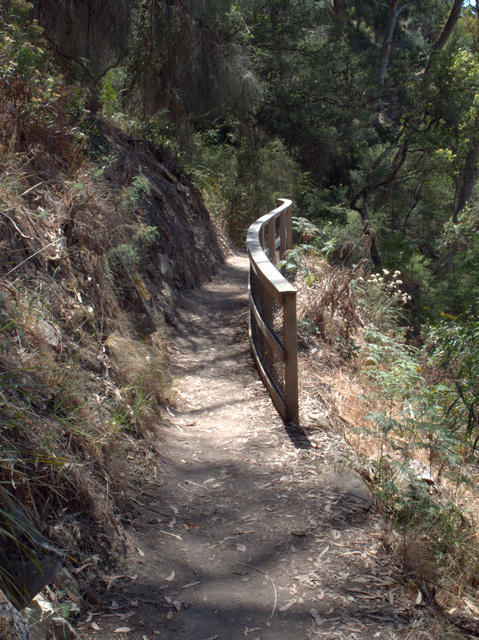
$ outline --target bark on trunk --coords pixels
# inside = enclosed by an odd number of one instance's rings
[[[379,207],[384,207],[389,201],[393,192],[396,178],[406,159],[409,146],[410,139],[406,138],[399,148],[391,164],[390,172],[388,178],[384,180],[382,185],[384,188],[383,193],[380,197],[379,202]]]
[[[340,34],[343,28],[342,4],[342,0],[331,0],[331,5],[333,16],[333,25],[336,33],[336,37],[340,37]]]
[[[445,26],[438,40],[434,46],[425,70],[426,74],[430,68],[434,61],[435,56],[441,51],[447,42],[459,18],[463,4],[463,0],[454,0],[454,3]]]
[[[373,264],[377,267],[381,267],[381,259],[377,249],[376,240],[376,231],[370,226],[369,211],[368,207],[369,203],[369,196],[367,193],[364,198],[360,212],[363,224],[363,234],[364,252],[369,250]]]
[[[409,2],[399,8],[399,0],[390,0],[389,4],[390,10],[390,16],[385,36],[384,43],[381,55],[380,78],[381,84],[383,85],[385,81],[393,39],[398,17],[402,11],[403,11],[412,3]]]
[[[381,57],[380,75],[379,75],[382,86],[385,80],[393,38],[397,20],[399,0],[392,0],[390,3],[390,17],[385,36]]]
[[[475,138],[472,142],[471,146],[466,157],[466,160],[463,172],[459,179],[456,192],[455,204],[452,222],[457,223],[459,214],[466,206],[471,198],[477,175],[477,163],[479,159],[479,138]]]
[[[477,164],[479,157],[479,138],[475,138],[472,142],[471,146],[466,157],[464,169],[461,176],[459,176],[456,188],[454,211],[453,210],[452,223],[457,224],[460,212],[463,211],[471,198],[477,176]],[[455,257],[459,249],[459,243],[455,242],[450,249],[446,261],[449,272],[452,272]]]

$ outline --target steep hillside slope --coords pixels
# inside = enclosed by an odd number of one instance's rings
[[[165,334],[167,323],[175,322],[175,299],[179,290],[194,287],[209,279],[223,258],[224,239],[192,187],[176,175],[174,166],[160,150],[132,138],[100,120],[92,123],[97,160],[86,160],[86,151],[91,152],[93,135],[70,166],[40,148],[2,156],[0,184],[0,513],[16,505],[26,512],[39,530],[68,554],[74,563],[87,553],[121,548],[122,531],[114,511],[128,482],[134,481],[134,469],[124,465],[127,458],[152,456],[147,434],[161,422],[162,408],[168,401],[170,379]]]

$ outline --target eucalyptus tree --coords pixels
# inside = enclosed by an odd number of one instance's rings
[[[61,0],[33,0],[34,15],[43,28],[44,34],[50,45],[58,53],[58,59],[69,65],[73,65],[82,79],[90,82],[103,75],[108,68],[118,65],[119,61],[127,55],[132,13],[139,0],[78,0],[74,2],[65,2]]]
[[[169,109],[177,119],[192,120],[201,124],[213,123],[233,110],[245,111],[258,99],[260,92],[259,86],[249,68],[248,47],[244,37],[242,19],[230,0],[218,0],[211,2],[196,0],[174,0],[162,1],[146,0],[134,11],[134,23],[128,69],[129,89],[137,87],[136,97],[143,110],[153,112],[163,108]]]
[[[116,89],[123,109],[148,121],[173,122],[173,128],[187,139],[191,131],[215,128],[232,132],[238,152],[238,181],[254,180],[256,162],[261,146],[277,136],[308,177],[309,187],[305,188],[304,207],[334,216],[355,209],[369,232],[376,227],[379,247],[388,263],[419,250],[435,260],[434,241],[448,217],[455,222],[474,194],[479,148],[475,99],[477,71],[475,67],[479,38],[478,16],[458,0],[240,0],[85,0],[73,3],[60,0],[35,0],[35,9],[52,44],[79,67],[98,92],[97,80],[111,67],[115,67]],[[379,264],[379,253],[373,251],[373,260]]]
[[[476,73],[470,69],[471,58],[463,55],[469,45],[462,26],[464,10],[460,0],[406,0],[330,2],[264,0],[250,3],[243,10],[251,36],[255,71],[265,84],[265,98],[256,114],[257,122],[266,130],[281,137],[309,175],[314,188],[319,193],[334,186],[338,193],[349,192],[349,207],[358,211],[367,229],[378,226],[380,245],[388,262],[399,259],[396,249],[401,246],[409,255],[419,248],[434,258],[434,242],[445,220],[457,218],[458,213],[472,197],[479,153],[479,139],[475,133],[474,88]],[[379,264],[379,254],[373,253],[373,260]]]
[[[124,82],[119,92],[126,109],[135,108],[146,114],[154,113],[166,108],[173,119],[185,122],[192,118],[198,121],[213,122],[231,110],[247,110],[259,96],[259,86],[249,68],[247,44],[245,40],[242,19],[232,0],[95,0],[79,0],[73,3],[60,0],[34,0],[35,15],[43,26],[46,37],[62,59],[79,72],[82,79],[89,83],[93,91],[100,91],[100,81],[111,68],[119,69],[117,75]]]

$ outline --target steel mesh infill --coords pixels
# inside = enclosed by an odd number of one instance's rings
[[[275,300],[262,284],[256,275],[253,269],[251,269],[250,278],[250,288],[252,297],[260,316],[282,347],[284,348],[284,318],[282,305]]]
[[[251,328],[252,340],[263,368],[268,378],[284,402],[286,395],[286,387],[284,365],[282,361],[277,357],[268,342],[259,328],[255,318],[251,313]]]
[[[282,258],[287,247],[291,245],[291,201],[281,198],[277,203],[277,208],[253,223],[248,230],[248,249],[250,257],[250,339],[255,358],[265,383],[277,408],[286,421],[298,422],[298,379],[295,304],[296,300],[296,289],[284,277],[280,270],[274,269]]]

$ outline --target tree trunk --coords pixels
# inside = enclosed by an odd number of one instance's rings
[[[333,25],[335,33],[335,37],[340,38],[342,30],[344,26],[342,13],[343,9],[342,4],[342,0],[331,0],[331,4]]]
[[[376,240],[376,231],[370,226],[369,211],[368,207],[369,201],[369,194],[365,194],[360,211],[363,224],[363,246],[364,258],[367,250],[369,250],[373,264],[377,267],[381,267],[381,259],[377,249]]]
[[[401,144],[391,164],[389,176],[384,180],[382,182],[381,187],[383,187],[383,192],[379,199],[379,208],[384,207],[389,201],[393,193],[396,178],[401,168],[406,160],[407,154],[409,148],[410,138],[406,138]]]
[[[465,208],[471,198],[477,175],[477,164],[479,157],[479,138],[474,138],[466,158],[464,169],[461,176],[459,176],[456,187],[455,202],[452,220],[453,224],[457,224],[459,215]],[[459,244],[456,240],[451,247],[447,256],[446,262],[449,272],[452,272],[455,257],[459,249]]]
[[[443,48],[447,42],[459,18],[463,4],[463,0],[454,0],[454,3],[445,26],[438,40],[434,46],[425,70],[426,73],[433,63],[435,57]]]
[[[380,78],[381,84],[383,85],[385,80],[393,39],[398,17],[403,10],[410,6],[411,2],[409,2],[399,8],[399,0],[389,0],[390,16],[385,36],[384,43],[381,55]]]
[[[385,80],[393,38],[397,20],[399,0],[390,0],[390,16],[385,36],[381,57],[380,75],[379,75],[382,86]]]
[[[479,159],[479,138],[474,138],[467,155],[463,172],[458,181],[456,192],[454,211],[452,221],[457,224],[459,212],[463,211],[471,198],[477,175],[477,163]]]

